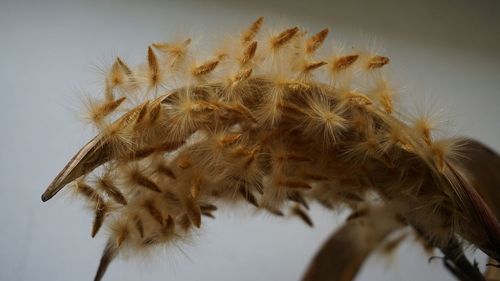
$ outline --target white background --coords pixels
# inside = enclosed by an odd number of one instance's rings
[[[151,1],[18,1],[0,2],[0,280],[89,280],[93,277],[105,238],[101,233],[94,241],[90,237],[91,214],[83,209],[82,204],[62,194],[43,204],[39,197],[47,185],[71,157],[92,136],[92,131],[77,121],[75,110],[79,108],[78,97],[83,91],[94,89],[101,81],[95,66],[111,62],[114,55],[119,55],[133,65],[144,59],[148,43],[190,35],[209,43],[215,36],[238,31],[262,14],[269,22],[297,24],[315,32],[329,26],[334,42],[341,41],[348,45],[366,47],[370,38],[377,38],[378,50],[391,57],[391,77],[403,95],[413,98],[402,98],[404,107],[411,107],[414,100],[425,101],[434,107],[446,109],[446,129],[452,134],[473,136],[500,152],[500,1],[436,1],[430,0],[408,1],[269,1],[258,0],[236,1],[225,0]],[[253,216],[251,211],[222,210],[215,221],[207,220],[200,236],[181,251],[174,249],[145,261],[141,258],[114,262],[104,280],[299,280],[312,255],[345,215],[327,212],[316,206],[311,214],[317,226],[311,230],[298,220],[282,220],[265,216]],[[410,242],[401,247],[391,259],[374,254],[356,280],[453,280],[437,260],[429,265],[421,250]]]

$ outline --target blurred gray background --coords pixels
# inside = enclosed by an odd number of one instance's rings
[[[346,46],[370,46],[376,37],[376,50],[391,57],[389,69],[392,79],[402,95],[403,107],[411,108],[415,103],[426,103],[430,108],[445,109],[444,120],[447,134],[473,136],[500,152],[500,1],[401,1],[262,1],[199,0],[159,1],[54,1],[1,1],[0,8],[0,280],[92,280],[105,239],[103,234],[92,240],[89,233],[92,216],[81,203],[62,193],[47,203],[41,203],[40,196],[47,185],[72,156],[94,133],[77,120],[75,110],[80,108],[78,98],[84,92],[91,92],[103,82],[96,67],[111,62],[114,55],[119,55],[133,65],[144,60],[148,43],[186,36],[202,37],[201,42],[213,41],[214,36],[238,32],[260,15],[266,16],[267,24],[297,24],[315,32],[329,26],[331,40],[344,42]],[[313,254],[344,217],[346,213],[332,213],[315,206],[311,215],[316,225],[312,230],[298,220],[290,219],[281,220],[267,216],[253,216],[251,211],[221,210],[214,221],[209,220],[194,242],[147,259],[133,258],[112,264],[104,280],[299,280]],[[391,257],[372,255],[356,280],[453,280],[437,260],[429,264],[422,250],[410,240]],[[484,263],[484,256],[477,255],[478,260]]]

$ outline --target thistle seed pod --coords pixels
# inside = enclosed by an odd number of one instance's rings
[[[268,38],[260,38],[258,34],[264,19],[260,18],[237,38],[231,51],[194,63],[189,58],[190,38],[181,42],[153,44],[147,48],[145,65],[133,69],[118,57],[106,78],[104,100],[90,104],[89,117],[101,132],[79,151],[48,187],[41,200],[47,201],[69,183],[96,210],[92,236],[105,224],[111,233],[94,280],[100,280],[111,261],[125,249],[137,252],[178,242],[203,225],[205,217],[213,218],[218,207],[226,202],[245,204],[281,216],[294,216],[312,227],[314,223],[307,213],[310,204],[316,202],[331,208],[345,207],[354,210],[346,223],[325,245],[307,271],[304,280],[352,280],[366,256],[391,233],[408,226],[429,246],[440,248],[445,256],[445,264],[453,274],[464,280],[482,280],[482,274],[464,258],[461,248],[463,243],[474,245],[496,260],[500,258],[499,196],[495,189],[500,182],[499,173],[494,170],[500,163],[498,155],[475,141],[464,138],[437,139],[433,134],[433,127],[429,120],[419,119],[413,124],[399,111],[393,99],[394,93],[384,77],[384,69],[390,60],[387,56],[355,52],[322,58],[316,54],[328,35],[328,28],[311,35],[297,27],[289,28]],[[388,251],[395,248],[405,235],[383,247]]]

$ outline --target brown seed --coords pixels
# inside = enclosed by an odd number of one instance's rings
[[[127,64],[122,61],[118,56],[116,60],[120,67],[127,77],[129,82],[131,83],[131,86],[137,86],[136,82],[137,82],[133,72]]]
[[[314,226],[313,222],[309,216],[306,211],[302,210],[302,208],[299,208],[301,207],[297,205],[292,209],[292,213],[296,215],[304,221],[308,226],[312,227]]]
[[[212,112],[216,110],[220,109],[219,104],[217,104],[212,102],[200,101],[202,100],[194,102],[190,110],[194,113],[200,113],[200,114]]]
[[[125,101],[126,97],[122,97],[118,99],[105,102],[97,106],[96,108],[92,109],[91,117],[93,121],[97,122],[100,121],[114,111]]]
[[[264,19],[263,17],[259,17],[256,21],[252,23],[250,27],[243,33],[241,39],[243,44],[245,44],[249,42],[254,39],[254,38],[259,31],[262,25]]]
[[[151,180],[142,174],[138,171],[134,171],[131,176],[134,183],[135,183],[140,186],[155,192],[161,192],[161,190],[156,183]]]
[[[126,225],[121,225],[119,229],[116,238],[116,247],[120,247],[124,241],[128,237],[129,233],[129,231]]]
[[[149,111],[148,118],[150,124],[153,124],[159,119],[161,111],[161,103],[158,102],[149,107]]]
[[[116,61],[126,75],[130,77],[133,77],[133,73],[132,71],[127,64],[122,61],[121,58],[117,57],[116,60]]]
[[[201,224],[201,212],[200,208],[194,200],[193,198],[188,197],[186,201],[187,214],[191,223],[192,223],[198,228],[200,228]]]
[[[367,68],[371,70],[374,69],[380,68],[389,63],[390,59],[388,57],[380,56],[375,56],[371,58],[370,58],[369,62],[368,60]]]
[[[233,83],[237,83],[245,80],[251,76],[253,70],[250,68],[248,69],[241,70],[232,78]]]
[[[332,69],[334,72],[338,72],[346,69],[356,62],[359,57],[359,55],[347,55],[349,56],[344,56],[337,59],[333,62],[333,66]]]
[[[318,200],[318,201],[321,205],[327,209],[333,209],[334,206],[333,206],[332,202],[329,201],[325,199],[320,199],[322,200]]]
[[[123,194],[120,191],[113,183],[108,177],[103,177],[105,178],[100,179],[99,183],[100,183],[102,189],[114,200],[118,203],[123,205],[127,205],[127,201]]]
[[[109,78],[106,78],[105,81],[105,86],[104,93],[105,99],[106,101],[110,101],[114,100],[113,84],[112,86]]]
[[[186,40],[180,43],[153,43],[152,46],[153,47],[161,52],[169,54],[173,56],[178,56],[185,52],[186,48],[190,45],[192,39],[188,38]]]
[[[135,121],[136,126],[138,126],[143,121],[148,109],[149,101],[147,101],[141,105],[140,108],[139,113],[138,113],[136,118]]]
[[[201,177],[197,177],[193,180],[190,191],[192,197],[196,199],[198,197],[201,190],[201,186],[202,182]]]
[[[380,103],[384,109],[386,113],[391,114],[393,113],[394,109],[393,102],[391,96],[387,94],[382,94],[384,95],[380,95],[379,98]]]
[[[246,47],[241,58],[240,59],[240,65],[243,66],[249,62],[255,55],[258,43],[256,42],[258,41],[254,41]]]
[[[159,79],[159,66],[157,58],[151,46],[149,47],[148,48],[148,64],[149,68],[150,82],[151,86],[155,86],[158,83]]]
[[[217,210],[217,206],[214,205],[209,203],[201,203],[200,205],[200,209],[203,211],[208,211],[210,212],[215,211]]]
[[[158,237],[150,237],[148,238],[147,238],[141,243],[145,246],[152,246],[158,243],[159,242],[157,238]]]
[[[323,43],[327,36],[329,32],[329,30],[328,29],[324,29],[322,30],[313,36],[308,39],[306,43],[306,52],[310,54],[314,53]]]
[[[309,210],[309,206],[305,199],[300,192],[296,191],[291,191],[293,192],[288,192],[287,197],[290,200],[300,204],[306,209]]]
[[[164,225],[166,226],[164,227],[169,229],[175,226],[174,220],[172,216],[168,215],[166,220],[165,221]]]
[[[172,233],[175,227],[175,223],[173,217],[169,215],[168,215],[166,219],[164,220],[163,227],[162,226],[161,232],[163,235],[167,235]]]
[[[292,39],[294,38],[297,33],[298,33],[299,29],[298,27],[294,27],[294,28],[287,29],[271,39],[271,43],[272,47],[276,49],[282,47]]]
[[[248,202],[258,208],[259,206],[257,200],[253,194],[243,186],[242,185],[239,189],[239,192],[242,197]]]
[[[118,61],[115,61],[112,66],[109,74],[108,75],[107,79],[110,84],[111,89],[112,88],[119,85],[123,84],[124,81],[123,74],[122,70]]]
[[[101,227],[104,221],[105,216],[107,212],[107,206],[105,206],[104,202],[99,202],[96,207],[95,210],[95,215],[91,233],[91,236],[93,239]]]
[[[208,211],[203,211],[202,209],[201,214],[204,216],[209,217],[213,219],[215,219],[215,217],[212,213]]]
[[[94,278],[94,281],[100,281],[104,275],[109,265],[113,260],[116,257],[118,249],[115,246],[112,240],[108,240],[108,241],[102,254],[98,267],[97,271]]]
[[[207,62],[192,69],[192,75],[195,76],[201,76],[209,73],[213,71],[218,65],[220,61],[218,60],[220,59],[216,59]]]
[[[100,195],[91,187],[82,180],[78,180],[76,183],[76,191],[84,196],[91,202],[97,205],[98,203],[103,201]]]
[[[284,215],[284,214],[281,210],[271,207],[266,207],[266,210],[270,212],[271,214],[281,217],[285,216]]]
[[[308,72],[316,69],[327,64],[328,63],[323,61],[319,61],[317,62],[310,62],[305,64],[304,67],[303,71],[306,72]]]
[[[245,166],[248,167],[253,163],[257,155],[257,154],[260,150],[259,146],[249,151],[248,156],[245,162]],[[258,191],[261,193],[263,192]]]
[[[422,137],[426,144],[431,145],[432,143],[432,136],[431,132],[433,128],[432,129],[432,124],[427,120],[421,119],[423,120],[417,120],[416,124],[414,125],[418,133],[420,133]]]
[[[286,86],[292,90],[297,91],[303,91],[308,90],[310,89],[310,85],[308,83],[301,81],[296,81],[298,80],[293,81],[293,80],[285,83]]]
[[[156,207],[153,201],[147,201],[144,203],[144,207],[145,207],[147,212],[152,216],[154,220],[158,222],[159,224],[163,226],[163,217],[161,213]]]
[[[436,165],[438,169],[442,174],[443,172],[446,164],[445,157],[445,153],[443,149],[441,147],[433,146],[431,150],[435,159]]]
[[[219,140],[219,145],[223,146],[223,147],[235,144],[236,143],[241,139],[242,135],[243,134],[229,134],[223,137],[223,138]]]
[[[364,94],[357,92],[351,92],[347,94],[347,97],[349,101],[353,101],[358,102],[365,105],[369,105],[373,104],[373,102],[369,97]]]
[[[119,99],[105,103],[100,108],[104,115],[106,115],[112,112],[117,108],[125,101],[126,97],[120,97]]]

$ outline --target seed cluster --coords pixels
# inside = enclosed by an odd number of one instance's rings
[[[87,201],[96,213],[91,235],[96,235],[103,224],[109,225],[110,235],[96,278],[100,280],[109,263],[121,250],[141,251],[188,237],[193,230],[202,226],[204,217],[213,218],[218,207],[230,204],[246,204],[278,216],[295,216],[310,226],[314,224],[307,212],[310,202],[318,202],[328,208],[347,207],[355,210],[350,219],[366,215],[368,202],[382,202],[394,210],[393,215],[403,225],[410,223],[440,242],[457,233],[475,242],[487,240],[482,233],[472,233],[467,231],[475,222],[467,219],[451,174],[456,171],[450,167],[460,147],[460,140],[434,138],[432,134],[434,127],[433,121],[422,117],[409,122],[395,107],[394,92],[384,76],[383,69],[389,62],[389,57],[359,51],[337,52],[325,57],[318,54],[328,34],[328,28],[311,35],[296,26],[266,37],[259,34],[264,18],[259,18],[225,49],[217,50],[214,56],[200,62],[190,51],[191,39],[173,43],[156,43],[148,47],[146,64],[131,69],[120,57],[112,64],[105,80],[104,98],[87,102],[88,118],[100,131],[99,135],[80,151],[56,179],[43,198],[47,200],[70,181],[75,191]]]

